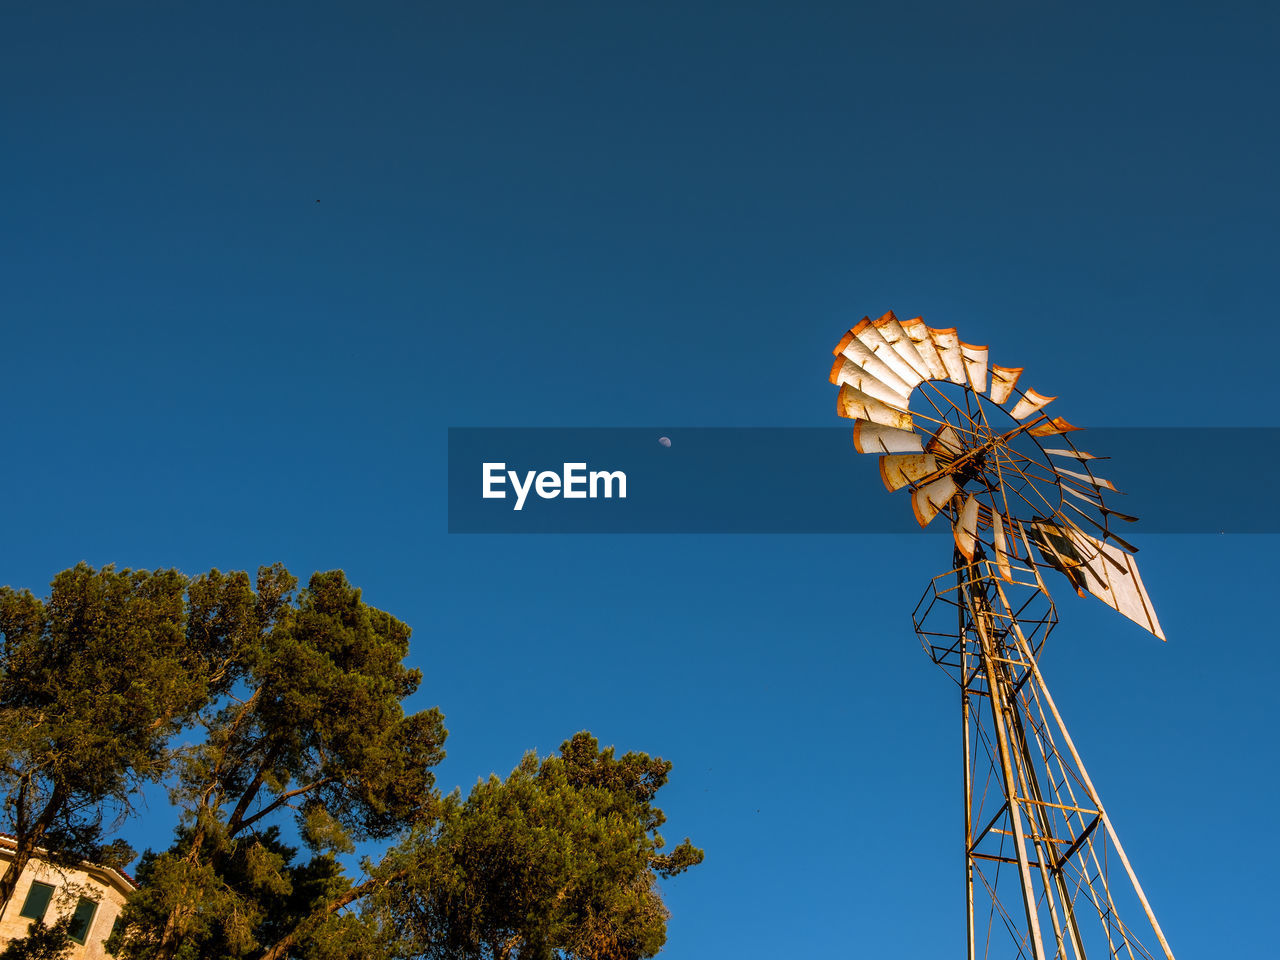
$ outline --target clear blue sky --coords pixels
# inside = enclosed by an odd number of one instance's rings
[[[0,582],[40,589],[70,564],[243,568],[280,560],[301,574],[337,566],[415,630],[411,660],[426,672],[418,704],[440,704],[452,730],[441,782],[465,786],[588,727],[606,742],[672,759],[668,832],[706,847],[706,864],[667,886],[670,958],[806,956],[929,958],[957,954],[962,938],[958,728],[954,688],[918,649],[908,614],[950,550],[942,539],[886,536],[449,536],[444,530],[447,426],[825,426],[834,423],[829,350],[852,321],[891,308],[991,345],[993,361],[1026,367],[1077,424],[1186,426],[1189,458],[1214,454],[1203,426],[1275,426],[1277,195],[1277,12],[1266,4],[732,4],[146,3],[8,3],[0,14],[0,314],[5,318],[6,518]],[[1277,940],[1276,832],[1276,537],[1141,536],[1143,573],[1170,639],[1163,646],[1096,602],[1057,592],[1063,623],[1044,656],[1049,680],[1178,955],[1264,956]],[[136,846],[166,842],[166,810],[129,832]],[[907,510],[886,493],[849,510]]]

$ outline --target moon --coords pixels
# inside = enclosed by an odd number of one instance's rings
[[[672,442],[670,438],[666,436],[661,436],[658,440],[659,445],[665,448],[671,448]]]

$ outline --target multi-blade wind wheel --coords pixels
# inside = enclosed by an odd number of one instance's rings
[[[1030,563],[1033,544],[1043,563],[1065,574],[1081,597],[1089,592],[1161,639],[1165,639],[1132,555],[1137,550],[1114,531],[1114,521],[1132,522],[1137,519],[1108,506],[1104,497],[1117,493],[1113,483],[1093,473],[1093,463],[1101,459],[1076,448],[1068,435],[1082,428],[1042,412],[1056,398],[1020,385],[1024,368],[989,364],[988,347],[963,343],[954,328],[934,329],[918,318],[900,322],[891,311],[874,321],[865,318],[841,338],[829,379],[839,387],[838,415],[854,420],[853,442],[860,453],[880,454],[880,475],[889,491],[909,488],[914,516],[923,528],[942,513],[951,523],[957,549],[970,562],[981,543],[1007,581],[1010,557]]]

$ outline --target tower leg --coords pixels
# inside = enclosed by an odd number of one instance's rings
[[[1034,960],[1046,960],[1038,915],[1036,891],[1032,881],[1023,828],[1021,806],[1017,801],[1018,794],[1005,719],[1008,708],[1003,687],[998,681],[995,669],[997,653],[989,631],[984,627],[980,616],[974,619],[980,642],[980,657],[987,681],[992,721],[996,737],[999,760],[1021,884],[1028,933]]]

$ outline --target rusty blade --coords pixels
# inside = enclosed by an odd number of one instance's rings
[[[830,381],[837,386],[848,384],[885,403],[906,410],[908,405],[907,399],[896,392],[887,385],[841,354],[835,359],[830,376]]]
[[[953,460],[963,452],[963,445],[958,433],[950,423],[944,423],[931,438],[925,449],[945,460]]]
[[[890,311],[874,322],[874,326],[902,359],[922,380],[931,378],[931,372],[927,364],[895,315]]]
[[[912,497],[912,510],[920,527],[926,527],[938,513],[958,492],[958,488],[952,477],[944,476],[914,491]]]
[[[913,431],[906,431],[862,420],[854,423],[853,438],[855,448],[860,453],[888,454],[893,453],[924,453],[920,436]]]
[[[1023,420],[1056,398],[1042,395],[1033,389],[1029,389],[1022,396],[1011,412],[1011,416],[1017,420]]]
[[[924,379],[894,349],[892,345],[869,318],[865,318],[853,328],[854,335],[875,356],[880,359],[911,389]]]
[[[914,386],[909,385],[891,368],[850,331],[841,342],[839,353],[886,385],[901,397],[904,405]]]
[[[1083,429],[1072,425],[1062,417],[1057,417],[1029,429],[1028,433],[1035,437],[1042,437],[1062,434]]]
[[[932,454],[892,454],[882,456],[879,461],[882,480],[888,490],[895,491],[938,470],[937,459]]]
[[[1004,519],[1000,513],[992,509],[992,520],[993,544],[997,567],[1003,579],[1007,582],[1013,583],[1012,573],[1007,550]]]
[[[1082,492],[1067,484],[1062,484],[1061,489],[1077,498],[1094,506],[1100,509],[1102,506],[1101,502],[1089,494]]]
[[[837,414],[848,419],[865,420],[908,431],[913,428],[911,413],[894,408],[846,383],[840,389],[837,399]]]
[[[1098,488],[1106,489],[1116,491],[1115,487],[1110,481],[1100,478],[1094,476],[1090,473],[1084,474],[1058,467],[1056,469],[1059,474],[1066,476]]]
[[[939,329],[930,328],[931,338],[947,372],[948,379],[957,384],[966,384],[967,380],[958,336],[955,328]]]
[[[1044,448],[1045,453],[1057,456],[1063,456],[1079,460],[1111,459],[1108,457],[1098,457],[1082,451],[1072,449],[1052,448]]]
[[[960,346],[962,358],[969,384],[978,393],[985,393],[987,386],[988,360],[989,350],[988,346],[975,346],[961,342]]]
[[[1100,511],[1109,516],[1114,516],[1126,522],[1132,523],[1137,522],[1139,518],[1102,506]]]
[[[1002,404],[1007,400],[1024,368],[1012,368],[993,365],[990,370],[992,383],[990,396],[993,401]]]
[[[1024,524],[1016,518],[1010,516],[1011,533],[1015,527],[1025,551],[1027,564],[1033,573],[1040,591],[1047,597],[1049,592],[1041,575],[1039,566],[1034,560],[1028,535]]]
[[[930,379],[939,380],[948,379],[947,371],[930,336],[929,329],[920,317],[905,321],[901,321],[901,325],[908,336],[925,362],[930,372]]]
[[[957,547],[968,561],[972,561],[975,553],[979,502],[976,495],[970,495],[961,508],[956,521],[953,525],[953,536]]]

